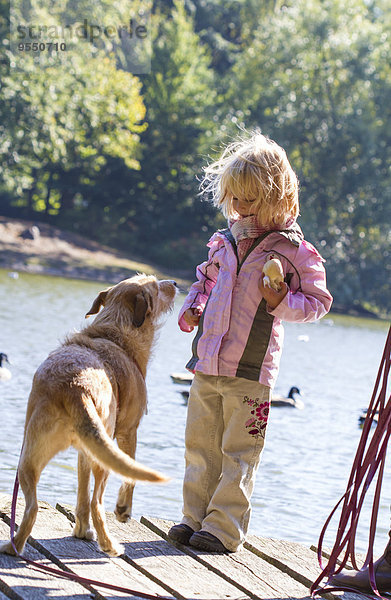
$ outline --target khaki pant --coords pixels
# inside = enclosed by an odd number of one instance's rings
[[[256,472],[264,444],[266,427],[270,404],[271,389],[257,382],[236,377],[213,376],[196,373],[190,392],[185,438],[186,448],[185,456],[186,466],[183,488],[183,496],[184,500],[182,521],[196,531],[201,529],[215,535],[225,546],[228,550],[234,551],[240,548],[247,533],[251,511],[250,500],[254,485]]]

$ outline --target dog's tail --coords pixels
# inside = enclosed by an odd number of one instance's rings
[[[72,416],[75,424],[75,430],[80,442],[87,453],[103,466],[119,474],[126,479],[131,480],[141,480],[153,482],[166,482],[169,478],[158,472],[136,461],[119,449],[107,433],[91,399],[84,395],[82,403],[69,403],[66,407],[68,411]]]

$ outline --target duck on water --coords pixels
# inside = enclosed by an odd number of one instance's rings
[[[3,362],[5,362],[9,363],[8,357],[7,354],[0,352],[0,379],[1,381],[5,381],[11,379],[11,372],[7,368],[3,366]]]
[[[301,398],[296,397],[301,395],[298,387],[292,385],[286,398],[284,395],[272,394],[271,406],[290,407],[300,409],[300,410],[304,408],[304,404]],[[172,373],[170,376],[174,384],[190,385],[194,376],[189,373]],[[189,390],[181,390],[180,392],[186,404],[189,397]]]

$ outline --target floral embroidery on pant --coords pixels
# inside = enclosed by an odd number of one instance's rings
[[[270,403],[267,401],[260,402],[259,398],[252,399],[245,395],[243,402],[248,404],[252,408],[251,413],[252,416],[245,422],[245,427],[249,429],[248,433],[255,437],[260,437],[264,438],[266,430],[267,422],[270,409]]]

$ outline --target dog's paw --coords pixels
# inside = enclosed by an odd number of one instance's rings
[[[72,533],[74,537],[81,539],[91,540],[95,540],[96,539],[96,535],[94,530],[88,526],[87,527],[83,527],[79,524],[77,524],[73,529]]]
[[[89,540],[96,540],[96,535],[95,531],[91,528],[89,528],[85,533],[84,539]]]
[[[16,556],[16,553],[11,543],[11,542],[0,543],[0,553],[3,553],[11,555]]]
[[[117,505],[114,512],[117,520],[120,522],[124,523],[128,522],[131,517],[131,513],[132,509],[130,506],[124,505],[126,506],[121,506],[117,504]]]
[[[113,557],[122,556],[120,555],[124,554],[124,549],[122,545],[116,542],[110,542],[104,546],[101,546],[101,550],[110,556]]]

